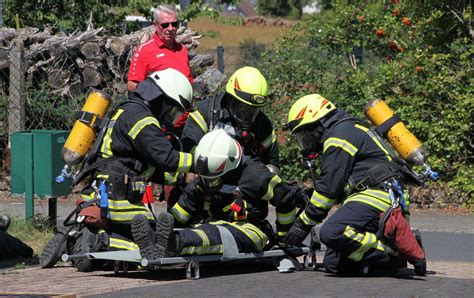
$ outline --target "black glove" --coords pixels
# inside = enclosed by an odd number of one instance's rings
[[[304,209],[309,201],[309,198],[305,189],[303,189],[295,185],[293,190],[294,192],[293,199],[294,197],[296,207],[301,208],[299,209]]]
[[[297,218],[288,232],[285,238],[284,237],[284,242],[286,242],[288,246],[300,246],[303,244],[302,243],[310,232],[311,228],[311,226],[305,226],[301,220],[301,219]]]
[[[426,274],[427,269],[426,260],[424,259],[419,259],[417,260],[409,260],[408,262],[412,264],[414,267],[414,268],[416,275],[421,276],[427,275]]]

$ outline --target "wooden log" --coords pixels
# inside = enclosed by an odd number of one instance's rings
[[[71,74],[70,70],[52,69],[48,74],[48,82],[49,86],[55,89],[63,88],[68,82]]]
[[[99,85],[103,81],[103,77],[101,73],[96,69],[88,65],[86,66],[85,66],[82,73],[83,77],[83,82],[86,87],[94,87]]]
[[[96,60],[100,58],[101,55],[100,46],[97,42],[86,42],[82,44],[80,48],[80,52],[84,55],[86,59]]]
[[[212,54],[199,54],[195,56],[194,56],[189,63],[190,63],[191,68],[196,67],[202,68],[213,65],[214,63],[214,55]]]
[[[112,37],[114,38],[109,38],[106,43],[105,48],[109,49],[114,55],[119,56],[120,56],[128,52],[130,48],[131,44],[131,40],[129,38],[125,37]]]
[[[79,80],[76,80],[69,85],[69,90],[68,90],[70,98],[77,98],[82,96],[85,94],[86,88],[84,84]]]

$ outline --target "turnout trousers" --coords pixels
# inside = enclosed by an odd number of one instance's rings
[[[195,228],[186,228],[182,230],[176,231],[181,241],[181,250],[180,255],[193,255],[216,254],[223,254],[223,246],[221,236],[218,227],[218,225],[223,227],[230,231],[237,245],[239,252],[243,253],[252,252],[258,252],[262,251],[268,241],[268,237],[258,228],[253,224],[242,222],[235,222],[218,221],[200,225]]]
[[[320,240],[328,247],[324,258],[323,263],[327,271],[338,274],[354,274],[361,273],[364,267],[373,264],[388,264],[390,259],[386,253],[382,242],[377,239],[377,233],[379,225],[379,215],[381,211],[374,207],[361,202],[349,202],[339,208],[322,226],[320,232]]]

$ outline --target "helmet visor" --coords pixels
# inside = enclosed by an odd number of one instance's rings
[[[180,107],[176,105],[175,105],[168,110],[165,115],[166,118],[165,118],[167,122],[172,124],[173,125],[174,125],[180,121],[183,117],[185,114],[184,110]]]
[[[316,153],[320,153],[322,149],[320,143],[321,136],[310,129],[297,129],[293,134],[300,148],[303,155],[307,155]]]
[[[229,109],[232,115],[235,119],[244,123],[253,123],[255,120],[260,110],[260,108],[255,106],[253,106],[237,100],[232,100],[230,104]]]

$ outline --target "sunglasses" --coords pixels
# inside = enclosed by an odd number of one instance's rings
[[[175,21],[175,22],[162,23],[158,24],[164,29],[168,28],[170,25],[175,28],[179,28],[177,27],[181,24],[180,23],[179,21]]]

